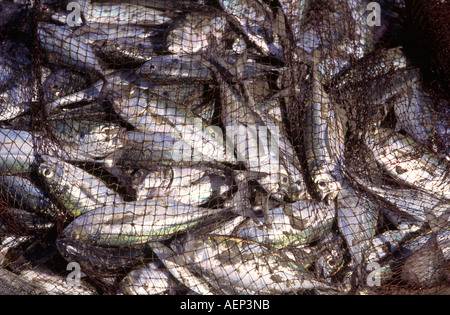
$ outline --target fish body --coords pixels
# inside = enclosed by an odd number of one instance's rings
[[[377,161],[392,177],[401,182],[411,186],[425,191],[433,195],[437,195],[447,199],[450,199],[450,179],[448,176],[450,168],[447,160],[439,156],[416,142],[409,136],[398,133],[391,129],[371,127],[368,131],[365,137],[365,143],[373,153]]]
[[[169,239],[178,233],[184,232],[203,222],[207,218],[218,214],[224,211],[223,209],[215,209],[203,208],[181,204],[170,200],[166,198],[160,198],[131,202],[121,202],[96,208],[78,217],[69,224],[65,229],[63,233],[64,237],[71,240],[86,242],[95,245],[110,246],[142,244],[151,241],[160,241]]]
[[[65,210],[70,215],[76,217],[102,205],[108,205],[118,203],[123,201],[122,197],[114,191],[106,186],[105,182],[98,177],[88,172],[81,168],[59,159],[48,156],[42,156],[42,162],[39,166],[39,174],[51,194]]]
[[[319,200],[325,200],[328,202],[336,198],[342,188],[341,183],[342,175],[341,170],[341,166],[344,162],[344,140],[345,134],[342,120],[338,115],[323,87],[316,69],[313,69],[312,88],[312,99],[307,104],[305,110],[305,138],[304,145],[309,175],[313,184],[313,187]]]
[[[278,294],[302,291],[310,289],[333,289],[333,285],[318,279],[311,273],[295,263],[281,252],[268,248],[258,243],[237,238],[222,236],[208,235],[204,236],[194,236],[171,246],[175,252],[183,257],[187,267],[200,274],[216,289],[223,294]]]

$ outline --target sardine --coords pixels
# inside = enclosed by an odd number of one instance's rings
[[[98,177],[89,173],[81,168],[64,161],[60,159],[48,156],[41,156],[42,160],[39,166],[39,174],[48,189],[49,193],[53,196],[69,215],[76,217],[82,214],[97,208],[101,205],[105,206],[117,203],[123,202],[123,198],[113,190],[107,187],[105,183]]]
[[[160,267],[156,262],[149,262],[130,271],[122,280],[120,284],[120,291],[128,295],[154,295],[161,294],[169,290],[171,286],[171,281],[173,281],[170,277],[169,271]]]
[[[93,3],[88,3],[83,7],[82,12],[88,24],[93,23],[105,23],[119,25],[129,24],[150,26],[159,25],[170,22],[173,16],[167,12],[162,11],[144,6],[135,4],[127,3],[113,4],[115,3],[99,3],[91,2]]]
[[[84,273],[101,277],[108,275],[114,275],[143,262],[147,252],[145,248],[140,246],[126,247],[103,247],[91,245],[61,237],[56,240],[56,245],[59,252],[68,262],[77,262]]]
[[[341,167],[344,163],[344,151],[345,131],[342,118],[340,117],[336,107],[330,100],[324,89],[317,69],[313,65],[312,90],[312,98],[307,102],[305,110],[305,136],[304,145],[309,176],[313,184],[314,192],[317,196],[319,200],[325,200],[330,203],[335,199],[341,190],[342,172]]]
[[[248,219],[233,230],[230,235],[278,248],[291,248],[296,246],[309,244],[323,237],[331,228],[336,217],[335,210],[331,207],[311,199],[309,200],[302,200],[273,209],[268,209],[264,210],[265,218]]]
[[[161,170],[147,172],[140,170],[134,175],[132,183],[137,195],[137,199],[146,199],[154,197],[165,196],[182,204],[191,205],[201,205],[215,200],[218,201],[220,197],[224,198],[226,193],[231,190],[231,179],[227,180],[226,175],[218,171],[210,171],[206,168],[196,167],[198,168],[184,167],[166,167]]]
[[[175,20],[168,30],[165,38],[166,44],[166,50],[171,53],[180,55],[187,54],[195,54],[207,48],[212,44],[214,47],[218,45],[224,35],[227,21],[224,15],[217,12],[198,12],[194,11]]]
[[[83,88],[86,84],[89,79],[85,76],[80,74],[68,68],[63,68],[51,73],[45,80],[42,87],[44,94],[44,101],[48,102],[75,92]]]
[[[185,205],[163,198],[154,199],[131,202],[122,202],[97,208],[81,215],[71,222],[64,230],[63,235],[67,239],[80,241],[95,245],[109,246],[142,244],[151,241],[161,241],[169,239],[178,233],[181,233],[198,225],[208,218],[220,214],[225,209],[217,209],[203,208]]]
[[[352,258],[353,267],[360,268],[365,258],[368,247],[375,234],[380,210],[380,206],[373,201],[365,194],[357,191],[350,186],[348,182],[343,182],[344,186],[337,198],[336,202],[337,216],[337,224],[341,233],[345,240]]]
[[[174,251],[183,257],[186,266],[201,275],[217,290],[223,294],[279,294],[292,292],[302,292],[306,290],[323,289],[336,289],[332,285],[315,277],[312,273],[304,269],[286,256],[283,252],[268,248],[258,243],[232,237],[208,235],[203,236],[191,235],[172,244]]]
[[[50,217],[57,215],[59,211],[57,207],[49,198],[42,187],[38,186],[29,179],[25,177],[17,176],[12,176],[2,175],[0,178],[0,192],[2,199],[8,202],[12,206],[14,206],[32,213],[36,213]]]
[[[450,197],[450,189],[449,166],[448,161],[414,141],[411,137],[395,132],[394,130],[372,126],[370,127],[365,136],[365,143],[373,153],[377,161],[392,177],[401,182],[429,193],[449,199]]]
[[[57,63],[64,65],[71,66],[81,71],[86,71],[89,73],[95,73],[104,77],[105,75],[100,61],[93,51],[90,45],[80,37],[74,37],[70,28],[54,24],[44,23],[39,23],[38,31],[39,41],[43,49],[46,51],[48,58],[52,59]]]
[[[33,134],[25,131],[21,131],[6,129],[0,129],[0,168],[3,174],[13,175],[14,174],[29,172],[31,167],[36,164],[34,138]]]
[[[178,255],[169,247],[160,242],[150,242],[149,245],[153,251],[168,269],[173,276],[181,283],[194,292],[203,295],[211,295],[215,294],[215,290],[213,290],[206,280],[199,275],[192,272],[188,267],[183,257]]]

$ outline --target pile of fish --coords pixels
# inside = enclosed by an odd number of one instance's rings
[[[364,0],[246,0],[42,1],[0,0],[0,294],[379,294],[387,285],[417,289],[439,287],[448,293],[450,248],[450,126],[448,101],[435,96],[422,81],[420,69],[411,61],[396,32],[402,25],[403,1],[385,0],[374,3]]]

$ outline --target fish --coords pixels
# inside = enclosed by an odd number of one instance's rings
[[[418,222],[424,223],[429,221],[431,219],[435,224],[440,221],[439,217],[444,220],[450,213],[450,206],[448,201],[436,197],[421,190],[408,188],[395,188],[390,186],[384,185],[377,186],[373,184],[368,183],[362,179],[353,177],[357,182],[371,193],[378,196],[388,203],[393,205],[400,211],[412,217]]]
[[[116,39],[110,39],[103,41],[96,41],[92,46],[99,54],[103,54],[107,63],[115,64],[119,63],[123,65],[137,63],[143,63],[153,58],[160,51],[162,51],[163,47],[162,41],[157,39],[145,38],[137,40],[133,35],[129,37],[120,37]]]
[[[152,241],[163,241],[168,239],[179,233],[184,232],[202,223],[206,219],[216,216],[225,211],[224,209],[201,208],[196,206],[184,205],[173,201],[167,198],[159,197],[161,198],[149,199],[139,201],[119,202],[94,209],[79,216],[69,223],[63,231],[63,237],[72,240],[83,242],[89,244],[103,246],[112,246],[135,245],[143,244]]]
[[[0,281],[0,294],[5,295],[48,295],[47,291],[39,286],[38,284],[32,283],[26,279],[10,271],[4,267],[0,267],[0,274],[2,281]]]
[[[124,247],[104,247],[96,246],[68,239],[60,236],[56,241],[56,245],[59,252],[68,262],[75,262],[79,264],[82,271],[87,274],[103,277],[106,275],[114,275],[141,263],[144,259],[149,250],[142,246]]]
[[[234,237],[207,235],[192,235],[171,244],[173,250],[185,260],[185,265],[201,275],[212,286],[222,294],[237,294],[241,295],[258,294],[279,294],[291,292],[302,292],[306,290],[325,289],[333,290],[334,286],[320,279],[316,278],[314,274],[304,269],[289,258],[282,252],[271,249],[255,242],[248,241]]]
[[[49,117],[47,122],[54,138],[53,141],[57,143],[61,153],[66,161],[92,161],[103,158],[111,154],[123,146],[122,140],[122,134],[126,132],[126,128],[121,126],[119,122],[98,121],[95,117],[85,119],[77,117],[70,117],[67,112],[62,118],[58,117]]]
[[[198,294],[205,295],[214,295],[216,291],[208,284],[208,282],[199,275],[191,271],[186,264],[182,257],[178,255],[169,247],[160,242],[150,242],[149,245],[152,249],[159,259],[169,271],[171,275],[175,278],[181,283],[192,291]]]
[[[97,295],[96,289],[91,285],[80,279],[79,282],[73,282],[67,281],[67,276],[65,275],[58,274],[43,266],[39,266],[35,268],[23,271],[20,273],[20,277],[25,281],[45,292],[44,295]]]
[[[324,200],[330,204],[337,197],[342,188],[342,174],[341,165],[343,165],[345,160],[344,155],[345,129],[343,124],[343,120],[336,108],[325,91],[321,81],[320,76],[317,70],[317,66],[313,66],[312,75],[312,95],[310,100],[306,103],[304,123],[305,123],[305,133],[304,147],[309,177],[312,182],[313,192],[320,201]]]
[[[264,55],[272,55],[284,61],[282,46],[276,44],[273,32],[274,28],[274,19],[273,14],[269,6],[264,2],[256,0],[250,0],[243,3],[232,0],[220,0],[219,3],[222,9],[233,18],[236,26],[240,28],[245,35],[259,48]]]
[[[173,16],[166,11],[159,10],[141,5],[129,3],[122,3],[118,4],[110,3],[103,3],[87,1],[83,1],[82,8],[82,13],[88,24],[93,23],[106,23],[116,25],[125,25],[130,24],[148,26],[160,25],[162,24],[171,22]]]
[[[3,128],[0,131],[0,167],[2,174],[11,175],[29,172],[36,164],[34,139],[34,135],[30,132]]]
[[[58,70],[53,72],[48,76],[46,78],[43,84],[42,89],[44,93],[44,101],[49,102],[59,98],[73,93],[80,90],[87,84],[88,80],[86,76],[72,70],[68,68],[62,68]]]
[[[222,13],[211,11],[212,12],[193,11],[174,20],[172,24],[169,27],[165,36],[165,40],[166,50],[170,53],[177,55],[194,54],[206,49],[208,47],[212,45],[217,47],[224,36],[227,24],[226,18]]]
[[[360,268],[364,262],[366,253],[371,241],[375,235],[376,231],[379,214],[381,210],[379,205],[369,198],[371,197],[352,188],[347,181],[343,181],[343,187],[336,200],[337,225],[347,244],[352,260],[353,268]]]
[[[130,271],[122,280],[120,284],[120,291],[127,295],[155,295],[162,294],[170,289],[172,280],[170,277],[170,272],[160,267],[158,263],[151,261]]]
[[[392,129],[371,126],[367,132],[364,139],[367,146],[373,153],[378,164],[394,178],[400,182],[429,193],[435,195],[448,199],[450,198],[450,191],[449,166],[448,161],[413,140],[410,136],[401,134]]]
[[[91,46],[84,40],[80,37],[74,37],[70,28],[49,23],[40,22],[37,31],[39,42],[46,53],[48,58],[52,59],[59,64],[73,67],[81,71],[85,71],[88,73],[94,73],[104,78],[106,74],[103,69],[100,59],[96,56]]]
[[[263,209],[264,217],[259,217],[255,219],[250,218],[236,227],[229,235],[271,246],[278,249],[290,248],[301,245],[306,245],[314,242],[322,238],[331,228],[335,220],[336,216],[335,210],[323,203],[320,203],[312,199],[307,200],[302,200],[271,209]]]
[[[50,194],[64,210],[69,215],[73,217],[79,216],[103,205],[108,205],[123,202],[123,197],[113,190],[108,187],[99,177],[88,172],[83,169],[63,160],[54,157],[41,155],[42,162],[39,165],[38,172],[40,177],[45,184]]]
[[[4,201],[8,202],[11,206],[20,208],[28,212],[45,216],[48,218],[56,217],[59,212],[58,208],[50,199],[43,188],[36,184],[27,177],[17,176],[0,175],[0,193]]]
[[[221,129],[206,125],[204,121],[190,110],[167,99],[159,97],[144,89],[134,86],[126,90],[123,87],[119,92],[113,106],[117,114],[136,128],[136,130],[144,132],[163,132],[170,133],[171,136],[179,140],[177,144],[180,148],[185,147],[186,144],[194,149],[194,153],[199,152],[201,156],[193,155],[188,150],[187,155],[180,156],[178,160],[201,161],[225,161],[226,144],[223,139]]]
[[[252,101],[246,94],[234,86],[224,82],[223,78],[218,77],[222,103],[222,122],[225,127],[227,142],[232,145],[233,150],[230,148],[226,150],[229,160],[235,159],[230,153],[235,152],[237,161],[244,163],[248,171],[252,172],[269,174],[258,181],[268,193],[284,196],[294,201],[304,192],[302,182],[298,176],[291,179],[283,158],[280,154],[279,145],[280,134],[278,126],[265,125],[264,121],[253,111],[251,106],[246,105],[248,101]]]
[[[231,179],[227,179],[225,174],[219,171],[209,171],[204,167],[163,167],[163,170],[149,171],[138,170],[133,176],[132,183],[135,190],[138,200],[161,196],[166,196],[173,200],[183,204],[200,206],[211,202],[218,201],[221,197],[225,198],[226,194],[231,191],[232,185]]]

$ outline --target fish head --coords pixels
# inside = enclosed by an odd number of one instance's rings
[[[321,201],[323,200],[329,203],[337,197],[340,190],[341,190],[341,186],[330,174],[324,173],[314,176],[314,185],[319,200]]]
[[[59,189],[64,186],[63,180],[64,176],[69,170],[62,165],[59,160],[53,157],[47,156],[41,156],[42,161],[39,165],[38,170],[39,175],[50,188]]]

